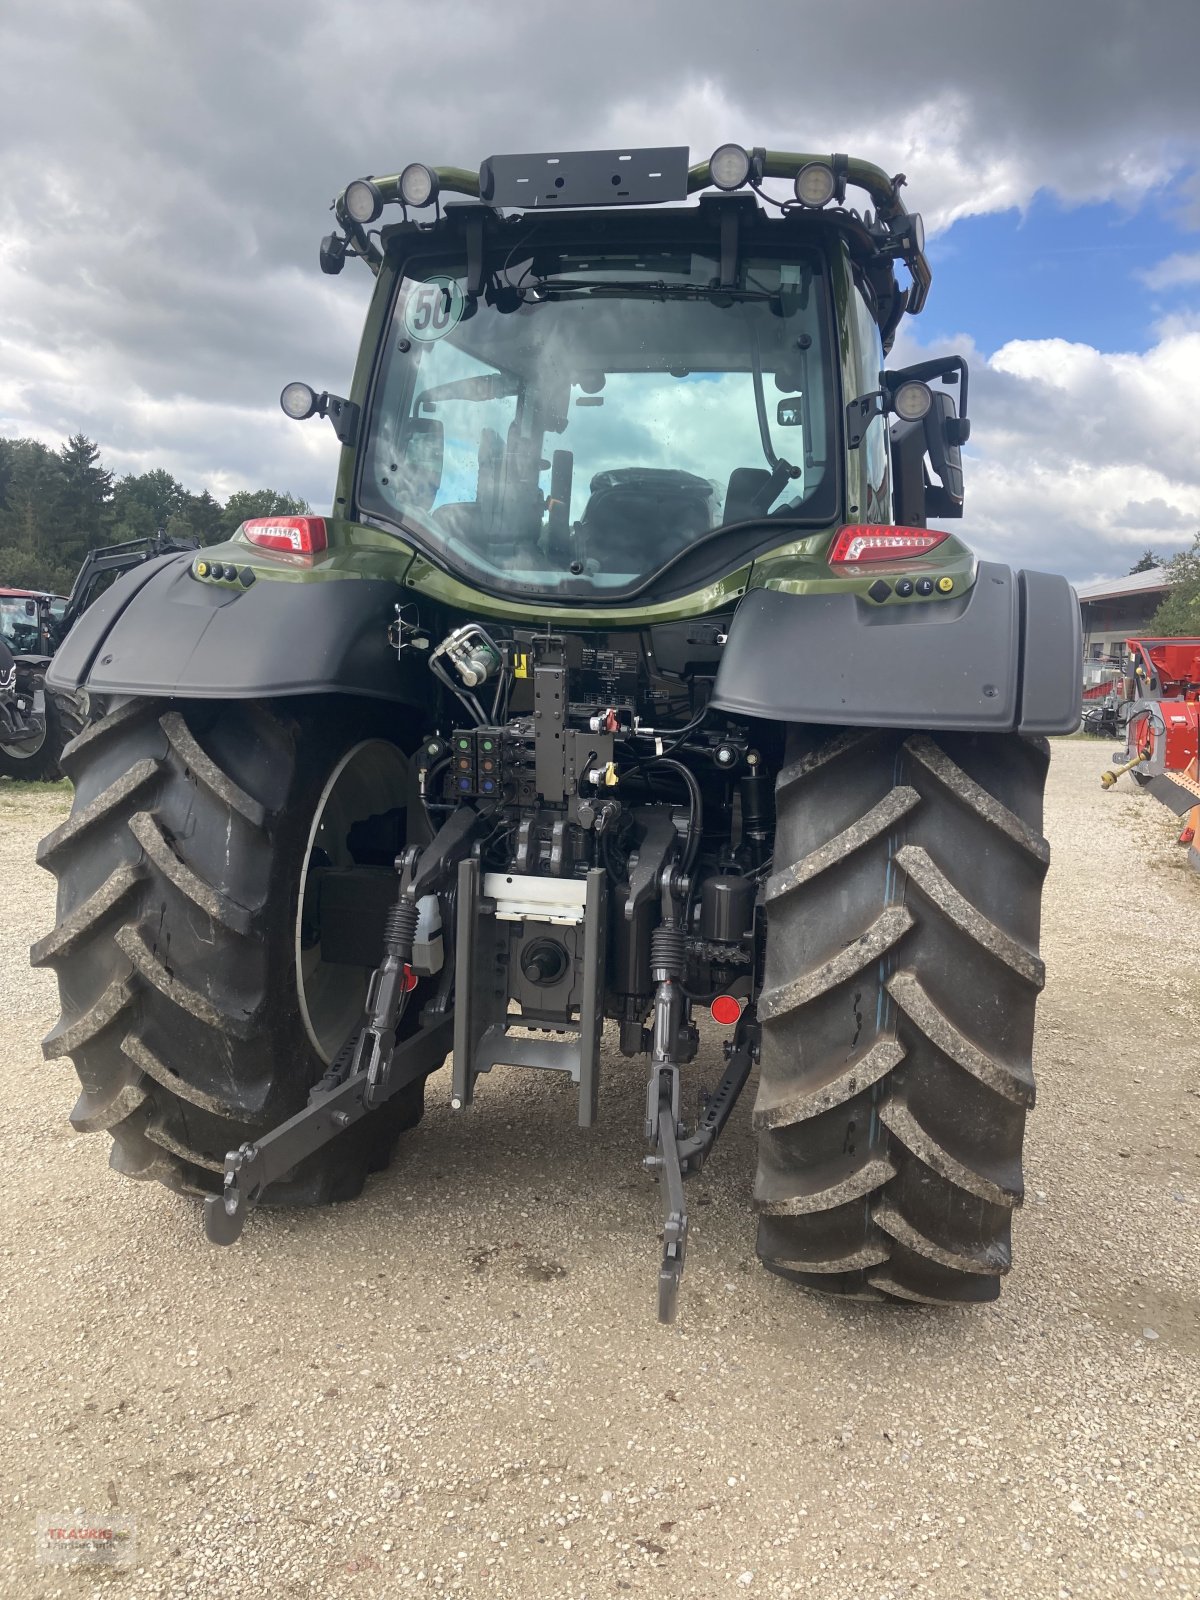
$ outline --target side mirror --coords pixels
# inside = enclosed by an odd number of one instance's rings
[[[963,516],[964,491],[961,447],[970,437],[970,423],[965,413],[968,382],[967,363],[960,355],[933,359],[884,375],[884,391],[898,402],[922,389],[929,402],[922,412],[915,403],[888,405],[900,417],[891,427],[894,509],[897,520],[907,525],[924,526],[928,518],[953,519]],[[963,415],[959,415],[953,395],[928,386],[933,379],[957,383]]]
[[[933,405],[923,420],[926,451],[938,484],[925,488],[926,515],[942,518],[959,518],[963,515],[964,487],[960,444],[963,438],[963,426],[969,436],[969,424],[958,418],[953,397],[943,391],[933,391]]]

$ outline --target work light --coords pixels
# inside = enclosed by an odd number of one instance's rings
[[[401,199],[405,205],[418,209],[429,205],[437,198],[439,186],[437,175],[430,167],[416,162],[405,167],[400,176],[399,189]]]
[[[919,213],[913,212],[893,221],[890,226],[890,233],[893,240],[897,241],[902,254],[914,253],[921,256],[924,252],[925,238],[923,219]]]
[[[710,158],[710,175],[712,183],[722,191],[733,191],[743,186],[748,180],[751,170],[751,156],[745,149],[735,144],[725,144],[715,150]]]
[[[313,415],[317,410],[319,402],[317,394],[308,384],[295,380],[286,385],[280,394],[280,405],[285,414],[294,420],[302,420]]]
[[[360,225],[366,225],[376,220],[381,214],[383,207],[383,197],[376,185],[368,179],[353,180],[345,189],[343,197],[343,204],[346,215],[354,222]]]
[[[802,167],[795,177],[794,187],[797,200],[807,208],[819,209],[826,205],[835,193],[836,181],[832,168],[823,163],[813,162]]]
[[[925,416],[932,404],[932,393],[928,385],[918,380],[907,380],[899,385],[894,392],[892,399],[892,410],[902,421],[915,421]]]

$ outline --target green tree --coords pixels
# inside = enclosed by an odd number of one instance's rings
[[[7,587],[26,588],[65,595],[69,593],[74,574],[73,570],[52,566],[44,556],[11,545],[0,545],[0,584]]]
[[[189,496],[183,486],[166,469],[158,468],[139,475],[126,475],[116,485],[113,493],[112,508],[111,541],[116,542],[142,537],[151,537],[161,529],[165,530],[173,517],[181,514]]]
[[[66,563],[78,563],[88,549],[104,542],[108,507],[112,497],[113,475],[99,463],[99,447],[81,433],[70,437],[58,453],[62,464],[63,488],[53,540],[58,556]]]
[[[310,509],[307,502],[283,492],[266,489],[252,491],[239,491],[230,497],[221,516],[222,532],[223,537],[231,537],[243,521],[258,517],[307,514]]]
[[[65,489],[62,459],[37,439],[6,440],[3,471],[3,500],[0,504],[0,547],[19,550],[43,559],[49,568],[55,565],[56,536],[62,520]]]
[[[188,494],[181,510],[172,517],[167,525],[167,533],[178,536],[193,536],[198,538],[202,544],[214,543],[224,537],[222,521],[222,507],[206,488],[197,495]]]
[[[160,529],[177,536],[194,536],[207,545],[230,537],[246,518],[308,513],[308,504],[296,496],[270,489],[237,492],[224,507],[207,489],[192,494],[163,467],[123,476],[116,483],[101,459],[99,446],[82,433],[76,433],[57,451],[33,439],[0,439],[0,584],[66,593],[88,548],[154,535]]]
[[[1197,533],[1190,549],[1180,552],[1166,564],[1165,573],[1171,584],[1170,591],[1155,613],[1149,625],[1149,633],[1167,636],[1200,635],[1200,533]]]
[[[1135,575],[1156,569],[1163,565],[1163,560],[1148,548],[1129,571],[1129,575]]]

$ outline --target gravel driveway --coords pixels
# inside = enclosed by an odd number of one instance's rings
[[[639,1171],[642,1071],[613,1053],[597,1131],[577,1131],[570,1085],[513,1069],[482,1079],[474,1109],[452,1118],[445,1074],[432,1080],[425,1122],[361,1201],[320,1214],[255,1215],[236,1249],[208,1247],[191,1205],[108,1172],[106,1137],[74,1135],[66,1120],[77,1090],[70,1063],[43,1064],[38,1043],[56,1012],[53,979],[27,969],[27,946],[53,919],[53,882],[33,865],[33,845],[67,807],[62,791],[29,797],[0,785],[2,1070],[0,1467],[2,1596],[372,1597],[409,1594],[526,1597],[817,1595],[830,1600],[930,1595],[962,1600],[1200,1593],[1200,936],[1200,879],[1187,870],[1166,810],[1128,786],[1101,793],[1106,744],[1057,741],[1047,811],[1054,856],[1044,915],[1048,984],[1038,1016],[1039,1099],[1027,1137],[1027,1202],[1015,1225],[1016,1266],[997,1304],[967,1312],[844,1305],[799,1293],[756,1267],[749,1207],[753,1160],[747,1092],[711,1166],[692,1186],[694,1234],[676,1327],[654,1322],[657,1194]],[[123,1572],[34,1565],[34,1522],[80,1513],[136,1523],[136,1562]]]

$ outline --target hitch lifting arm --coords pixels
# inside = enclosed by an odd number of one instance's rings
[[[653,1151],[643,1159],[647,1170],[658,1176],[663,1186],[663,1256],[659,1274],[658,1321],[672,1324],[676,1317],[679,1288],[685,1263],[689,1223],[683,1179],[699,1171],[727,1122],[758,1055],[760,1030],[752,1007],[747,1007],[738,1023],[734,1039],[725,1045],[727,1067],[718,1088],[709,1100],[694,1133],[685,1136],[678,1119],[667,1073],[657,1073],[651,1083],[660,1089]]]
[[[663,919],[651,935],[650,966],[655,988],[651,1036],[651,1071],[647,1094],[645,1132],[652,1148],[643,1163],[662,1185],[664,1219],[663,1252],[658,1281],[658,1319],[666,1325],[675,1322],[679,1289],[686,1258],[689,1222],[683,1186],[685,1176],[699,1169],[722,1130],[747,1079],[757,1052],[759,1031],[752,1007],[742,1013],[734,1039],[726,1048],[727,1069],[695,1132],[688,1136],[679,1117],[680,1063],[693,1055],[697,1036],[688,1016],[688,1002],[683,986],[687,949],[686,924],[691,885],[667,847],[658,877]]]
[[[417,920],[416,900],[446,885],[458,863],[470,854],[478,837],[492,824],[491,812],[465,806],[452,814],[425,850],[410,849],[397,862],[400,880],[396,904],[389,915],[383,958],[370,980],[363,1026],[350,1037],[323,1078],[312,1089],[307,1106],[262,1137],[227,1153],[222,1192],[205,1200],[205,1233],[210,1242],[230,1245],[240,1236],[249,1210],[259,1203],[266,1187],[286,1176],[296,1165],[400,1091],[423,1079],[443,1061],[453,1044],[453,1014],[430,1010],[417,1032],[401,1042],[396,1039],[411,987],[409,963]]]
[[[234,1243],[241,1234],[248,1211],[258,1204],[266,1188],[290,1172],[298,1163],[357,1122],[385,1100],[424,1077],[440,1063],[452,1044],[453,1018],[445,1014],[401,1044],[393,1055],[391,1072],[368,1101],[368,1069],[362,1068],[340,1082],[327,1082],[335,1076],[332,1071],[313,1089],[307,1106],[254,1143],[246,1143],[226,1156],[223,1191],[205,1199],[205,1232],[209,1242],[225,1245]],[[342,1053],[341,1059],[358,1053],[365,1038],[365,1029]]]

